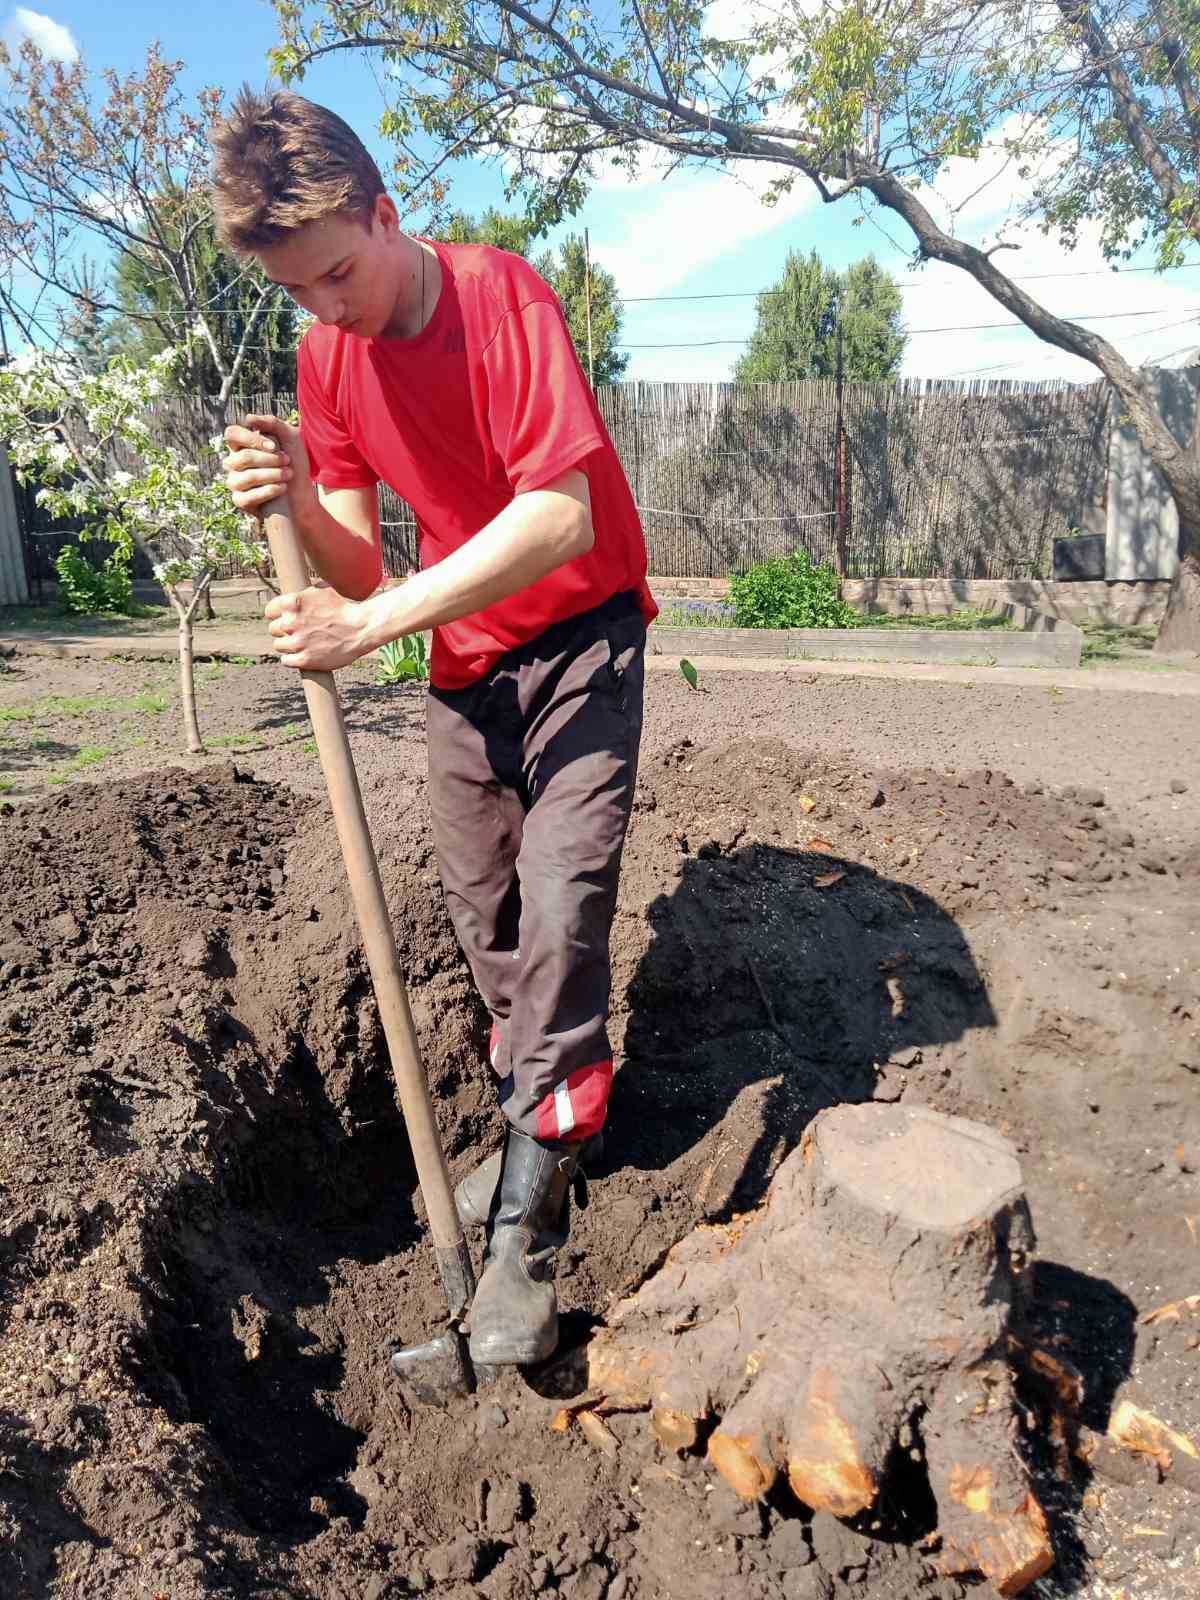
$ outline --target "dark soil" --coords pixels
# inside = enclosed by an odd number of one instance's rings
[[[444,1414],[407,1409],[386,1368],[387,1343],[425,1337],[437,1324],[440,1295],[325,803],[225,765],[78,785],[0,816],[0,1596],[376,1600],[413,1594],[519,1600],[545,1591],[583,1600],[964,1596],[920,1540],[937,1519],[918,1474],[897,1475],[881,1519],[849,1527],[778,1496],[764,1507],[739,1505],[698,1458],[661,1455],[642,1417],[612,1417],[616,1455],[548,1428],[593,1325],[693,1224],[753,1206],[817,1109],[843,1100],[902,1099],[990,1122],[1019,1145],[1039,1241],[1037,1332],[1085,1370],[1088,1421],[1101,1428],[1117,1392],[1200,1435],[1200,1317],[1141,1326],[1138,1318],[1197,1286],[1200,840],[1183,826],[1135,835],[1100,793],[1019,787],[997,772],[898,771],[792,748],[775,738],[673,743],[649,739],[614,930],[616,1082],[605,1162],[561,1264],[565,1354],[542,1374],[511,1374]],[[444,913],[413,763],[371,761],[366,795],[418,1026],[456,1178],[501,1134],[484,1060],[484,1022]],[[1027,1441],[1060,1556],[1040,1596],[1118,1593],[1176,1600],[1195,1592],[1200,1505],[1133,1467],[1128,1484],[1057,1478],[1034,1435]]]

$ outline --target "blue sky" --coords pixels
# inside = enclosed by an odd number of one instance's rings
[[[725,378],[754,326],[754,293],[777,281],[789,249],[816,250],[830,265],[843,266],[870,251],[904,284],[905,316],[910,333],[904,371],[922,377],[1094,377],[1094,369],[1043,344],[1024,329],[972,327],[1011,320],[965,273],[934,264],[912,269],[905,228],[887,212],[866,216],[856,226],[849,204],[824,207],[802,182],[773,209],[764,207],[744,177],[694,170],[664,174],[651,168],[637,184],[620,177],[597,185],[572,229],[589,228],[594,259],[614,273],[626,305],[623,338],[632,349],[628,378],[700,381]],[[93,68],[133,69],[156,38],[168,56],[184,60],[190,85],[215,84],[230,93],[245,80],[259,86],[266,77],[266,54],[277,38],[274,12],[264,0],[248,0],[233,13],[197,4],[166,9],[159,0],[55,0],[47,9],[7,7],[3,12],[6,39],[27,30],[49,51],[79,51]],[[1103,318],[1088,324],[1113,341],[1132,362],[1178,358],[1200,346],[1200,264],[1161,276],[1147,271],[1111,275],[1089,238],[1071,253],[1033,231],[1002,263],[1052,310],[1067,316]],[[357,128],[387,171],[389,151],[373,130],[384,101],[369,62],[349,52],[324,60],[308,74],[301,91],[331,106]],[[955,230],[978,243],[991,238],[1010,212],[1017,185],[998,157],[992,167],[962,161],[939,188],[955,210]],[[457,202],[470,211],[503,202],[501,174],[479,164],[456,187]],[[737,28],[740,0],[715,0],[708,15],[712,31]],[[419,232],[420,212],[408,224]]]

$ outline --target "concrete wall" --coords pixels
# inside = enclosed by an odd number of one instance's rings
[[[11,475],[6,454],[0,445],[0,605],[12,605],[28,603],[29,595],[24,563],[22,544]]]
[[[856,608],[880,610],[897,615],[907,610],[924,613],[945,613],[961,607],[1026,606],[1049,617],[1060,617],[1070,621],[1097,620],[1125,625],[1160,623],[1170,587],[1170,581],[1112,582],[1059,582],[1035,579],[991,580],[932,580],[877,579],[843,581],[842,596]]]
[[[1121,416],[1119,400],[1114,399],[1114,420],[1110,444],[1108,473],[1105,576],[1109,581],[1171,580],[1178,566],[1178,517],[1175,504],[1159,471],[1145,453],[1131,424]],[[1152,375],[1157,402],[1165,421],[1180,444],[1189,444],[1195,415],[1200,372],[1191,367],[1182,371],[1158,369]]]
[[[843,580],[843,597],[858,609],[876,608],[895,614],[907,609],[923,612],[948,612],[961,607],[1025,605],[1052,617],[1061,617],[1071,621],[1094,620],[1124,624],[1159,624],[1165,608],[1170,581],[1067,583],[1036,579],[984,580],[912,579]],[[649,584],[660,605],[670,605],[674,599],[687,598],[719,601],[728,597],[727,579],[676,579],[651,576]]]
[[[653,626],[647,643],[651,654],[792,659],[871,660],[889,662],[944,663],[992,666],[1078,667],[1083,637],[1079,630],[1059,619],[1040,619],[1049,626],[1035,627],[1031,621],[1027,632],[1004,632],[997,630],[938,632],[926,629],[798,629],[788,630],[694,629]]]

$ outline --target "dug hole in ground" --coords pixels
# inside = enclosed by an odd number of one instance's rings
[[[0,1290],[0,1594],[20,1600],[242,1597],[637,1600],[956,1597],[997,1590],[956,1544],[947,1494],[976,1506],[981,1479],[955,1489],[935,1458],[946,1426],[933,1393],[905,1408],[879,1307],[886,1291],[919,1324],[920,1282],[929,1284],[927,1337],[1004,1300],[1004,1347],[983,1352],[975,1369],[1003,1400],[1003,1454],[1044,1515],[1054,1566],[1012,1582],[1029,1595],[1184,1598],[1200,1583],[1200,1506],[1186,1448],[1200,1437],[1200,1248],[1197,1237],[1200,844],[1185,790],[1154,811],[1133,798],[1163,792],[1177,745],[1164,733],[1148,768],[1101,791],[1028,780],[997,771],[915,764],[924,689],[884,685],[912,723],[878,725],[896,760],[865,762],[848,726],[822,740],[841,690],[824,678],[775,686],[712,674],[707,697],[656,676],[613,941],[616,1077],[605,1158],[560,1264],[564,1350],[542,1373],[514,1373],[443,1413],[408,1408],[386,1367],[386,1345],[427,1337],[442,1305],[331,822],[311,771],[301,793],[263,773],[199,762],[73,787],[0,815]],[[651,1416],[595,1388],[604,1349],[628,1377],[631,1350],[669,1369],[683,1340],[706,1341],[710,1312],[745,1371],[764,1351],[810,1372],[816,1344],[879,1355],[880,1472],[870,1504],[813,1511],[783,1471],[737,1496],[707,1448],[740,1397],[726,1389]],[[486,1025],[443,908],[420,785],[419,692],[357,694],[367,804],[453,1177],[497,1144],[502,1130],[485,1064]],[[944,1115],[983,1125],[980,1164],[1019,1162],[1019,1186],[996,1197],[1009,1278],[981,1277],[966,1309],[963,1272],[920,1279],[927,1234],[915,1225],[886,1273],[829,1319],[831,1284],[862,1256],[858,1209],[808,1181],[837,1107],[857,1118]],[[1059,748],[1114,750],[1097,722],[1116,711],[1080,696]],[[1123,1403],[1173,1429],[1129,1450],[1104,1438]],[[819,1242],[768,1223],[788,1211],[822,1203],[832,1221]],[[964,691],[981,729],[988,691]]]

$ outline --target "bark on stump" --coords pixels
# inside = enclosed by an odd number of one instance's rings
[[[615,1309],[589,1354],[589,1388],[611,1408],[650,1408],[654,1433],[667,1448],[705,1447],[714,1466],[740,1496],[760,1498],[785,1474],[798,1500],[846,1519],[874,1505],[900,1432],[922,1437],[946,1569],[983,1572],[1005,1596],[1018,1594],[1053,1564],[1046,1520],[1013,1446],[1016,1426],[1006,1335],[1026,1289],[1035,1239],[1012,1144],[985,1126],[923,1110],[873,1104],[822,1111],[772,1182],[764,1207],[725,1226],[700,1226],[673,1248],[660,1271]]]

